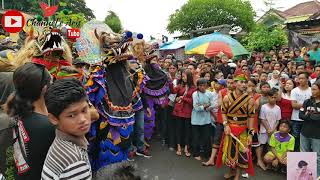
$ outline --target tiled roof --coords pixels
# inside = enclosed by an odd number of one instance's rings
[[[282,12],[281,15],[283,15],[287,18],[295,16],[301,16],[310,14],[314,14],[320,11],[320,2],[316,0],[312,0],[314,1],[310,1],[298,4],[295,6]]]

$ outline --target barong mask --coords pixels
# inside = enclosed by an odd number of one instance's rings
[[[95,28],[94,34],[95,33],[96,38],[99,40],[100,44],[100,48],[102,51],[103,56],[107,57],[104,61],[107,65],[110,64],[115,63],[118,61],[124,60],[128,60],[132,58],[132,56],[129,52],[129,47],[132,40],[132,33],[130,32],[129,31],[122,35],[117,34],[113,33],[102,32],[99,34]]]
[[[46,56],[51,55],[56,56],[60,56],[63,54],[64,50],[63,46],[62,45],[62,41],[64,41],[58,29],[51,29],[50,31],[46,31],[40,36],[38,38],[37,44],[39,48],[39,55]]]
[[[33,27],[28,33],[28,37],[26,38],[24,47],[21,49],[16,58],[15,65],[20,66],[27,62],[33,61],[32,58],[36,58],[40,61],[50,61],[50,62],[63,60],[68,62],[68,64],[71,64],[72,56],[71,51],[69,47],[62,36],[59,29],[54,28],[50,27],[46,27],[42,32],[34,31]]]

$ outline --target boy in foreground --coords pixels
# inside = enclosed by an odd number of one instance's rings
[[[269,146],[270,144],[271,150],[264,157],[264,161],[266,162],[268,166],[272,165],[274,168],[278,168],[280,164],[282,168],[281,171],[286,174],[287,157],[287,153],[290,152],[294,151],[295,139],[291,134],[289,134],[290,130],[290,126],[289,121],[282,120],[279,124],[279,129],[277,132],[273,133],[270,139]]]
[[[56,126],[56,137],[49,150],[42,170],[41,179],[45,180],[50,179],[91,179],[92,174],[87,151],[87,147],[88,143],[84,135],[89,131],[91,121],[86,93],[81,84],[77,79],[67,78],[54,82],[49,88],[45,97],[46,104],[49,114],[49,121]]]

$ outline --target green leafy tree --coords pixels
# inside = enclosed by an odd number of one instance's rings
[[[254,25],[254,19],[255,13],[249,1],[245,0],[190,0],[178,10],[174,14],[170,15],[169,22],[167,29],[171,34],[175,31],[179,31],[185,34],[191,33],[190,31],[224,24],[228,24],[233,27],[238,26],[247,31],[251,30]]]
[[[78,14],[82,13],[83,15],[88,21],[94,18],[96,18],[95,17],[92,10],[86,6],[86,4],[85,0],[54,0],[55,5],[59,4],[59,11],[66,9],[70,10],[73,14]]]
[[[108,11],[109,14],[106,17],[104,21],[113,31],[117,33],[121,32],[122,28],[121,20],[120,19],[115,12],[111,11]]]
[[[280,47],[280,46],[288,44],[287,34],[285,30],[284,30],[280,27],[269,28],[266,26],[261,24],[257,24],[259,25],[256,25],[253,31],[249,33],[242,39],[242,44],[243,42],[244,46],[250,50],[268,51],[274,47]]]
[[[85,19],[90,20],[94,18],[96,18],[95,17],[92,10],[86,6],[86,4],[84,0],[4,0],[4,3],[5,9],[15,9],[32,14],[35,14],[42,15],[42,11],[39,5],[39,2],[44,2],[50,5],[50,6],[59,5],[59,7],[58,11],[62,11],[66,9],[72,12],[72,14],[78,14],[82,13],[85,18]]]
[[[39,0],[4,0],[4,8],[7,9],[14,9],[29,13],[36,14],[40,14],[42,13],[41,9],[39,5]]]
[[[64,23],[74,28],[81,28],[83,24],[87,22],[87,19],[86,19],[84,14],[82,13],[78,13],[74,14],[71,12],[67,12],[67,13],[63,11],[59,11],[56,15],[55,18]]]

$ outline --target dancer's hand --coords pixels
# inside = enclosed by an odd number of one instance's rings
[[[147,117],[149,117],[150,118],[152,114],[150,108],[148,108],[146,109],[147,113]]]

